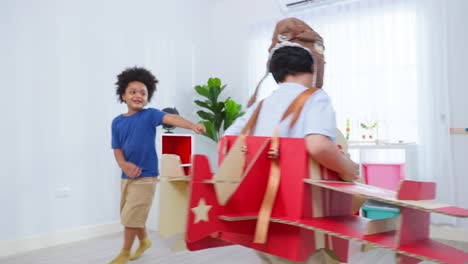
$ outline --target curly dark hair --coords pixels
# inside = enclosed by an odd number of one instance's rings
[[[145,84],[148,91],[148,101],[149,103],[153,95],[156,90],[156,85],[158,81],[152,73],[148,70],[142,67],[138,67],[134,67],[126,69],[117,76],[117,82],[115,83],[117,86],[116,93],[118,96],[121,103],[124,102],[122,97],[125,93],[125,91],[129,83],[134,81],[138,81]]]

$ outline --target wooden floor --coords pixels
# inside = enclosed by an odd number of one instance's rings
[[[118,252],[121,247],[122,241],[122,234],[115,234],[98,238],[50,248],[33,251],[23,254],[0,259],[0,264],[101,264],[108,263]],[[244,263],[253,264],[258,264],[262,263],[252,250],[238,246],[234,246],[204,250],[195,252],[182,251],[175,253],[169,250],[166,242],[160,239],[156,233],[153,232],[149,234],[153,242],[153,246],[139,259],[129,263],[140,264],[181,264],[185,263],[196,264],[207,264],[211,263],[224,264]],[[350,263],[386,264],[394,263],[394,254],[388,251],[378,249],[350,257]],[[466,251],[468,251],[468,244],[448,241],[447,243]]]
[[[23,254],[0,259],[0,264],[103,264],[107,263],[118,254],[122,246],[123,239],[122,234],[115,234],[89,240],[77,242],[70,244],[33,251]],[[261,263],[252,250],[238,246],[225,247],[194,252],[182,251],[175,253],[170,250],[165,242],[158,237],[157,233],[151,231],[150,235],[153,245],[140,259],[130,262],[134,264],[175,264],[184,263],[197,264],[220,263],[224,264],[245,263],[259,264]],[[135,242],[134,248],[139,243]]]

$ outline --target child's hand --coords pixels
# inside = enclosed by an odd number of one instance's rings
[[[359,177],[359,165],[356,163],[352,161],[350,168],[348,169],[349,173],[339,175],[344,181],[351,182],[357,180]]]
[[[123,172],[130,178],[132,179],[136,178],[140,176],[142,171],[141,172],[141,168],[140,168],[134,164],[130,162],[125,162],[123,166],[122,167]]]
[[[205,132],[205,128],[203,124],[197,123],[199,124],[195,124],[192,128],[192,132],[193,131],[198,134],[204,134]]]
[[[351,160],[350,158],[350,154],[349,153],[345,153],[340,147],[340,151],[342,155],[346,157],[347,160],[348,158],[349,163],[348,168],[346,173],[339,175],[343,181],[351,182],[356,181],[359,177],[359,165]]]
[[[350,154],[345,152],[342,150],[340,150],[340,153],[350,159]]]
[[[342,174],[340,175],[339,175],[342,180],[348,182],[352,182],[356,181],[359,177],[358,175],[350,174]]]

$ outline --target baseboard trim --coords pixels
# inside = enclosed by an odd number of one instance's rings
[[[121,223],[117,222],[113,223],[90,226],[86,226],[74,229],[49,234],[41,235],[23,239],[0,241],[0,257],[5,257],[23,253],[34,250],[75,242],[115,233],[122,231]]]
[[[430,232],[430,234],[431,238],[449,240],[455,241],[468,242],[468,229],[464,228],[449,226],[441,226],[431,225]]]

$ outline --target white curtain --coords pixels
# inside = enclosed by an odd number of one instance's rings
[[[420,103],[418,107],[418,132],[419,136],[418,153],[418,175],[421,180],[435,181],[437,185],[437,199],[456,205],[460,201],[466,200],[467,193],[455,193],[456,176],[453,170],[453,161],[450,141],[449,126],[450,117],[448,77],[448,41],[447,33],[448,29],[447,2],[442,0],[410,0],[411,7],[417,14],[417,47],[419,68],[417,73],[419,82],[417,92]],[[433,213],[432,219],[434,223],[443,224],[456,224],[456,219],[452,217],[447,217]]]
[[[413,166],[419,169],[415,175],[407,175],[413,179],[438,182],[438,199],[450,203],[455,203],[453,192],[454,179],[451,163],[448,127],[448,93],[446,67],[446,41],[444,28],[447,24],[443,0],[362,0],[360,1],[344,1],[338,4],[310,9],[291,15],[305,21],[324,37],[326,62],[324,88],[332,98],[337,114],[337,125],[344,132],[348,119],[350,128],[350,140],[362,140],[364,130],[359,127],[361,123],[368,126],[378,121],[377,130],[373,134],[373,139],[378,138],[383,140],[413,142],[418,144],[418,164]],[[264,23],[252,26],[250,41],[250,68],[249,83],[252,90],[265,72],[265,65],[274,26],[277,21],[268,21]],[[261,87],[260,94],[261,98],[267,95],[277,86],[270,75]],[[440,223],[454,223],[451,218],[434,217],[433,222]]]

